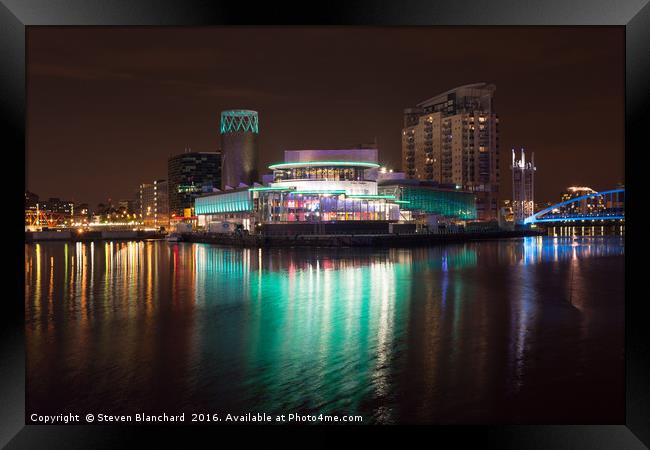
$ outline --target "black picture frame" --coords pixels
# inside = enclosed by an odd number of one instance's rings
[[[646,131],[650,123],[650,6],[647,0],[552,0],[446,1],[378,1],[320,2],[311,4],[185,1],[157,0],[138,1],[102,0],[0,0],[0,54],[2,78],[0,84],[4,156],[14,158],[16,162],[5,160],[5,175],[19,171],[21,152],[25,153],[26,106],[26,60],[25,47],[26,27],[35,25],[156,26],[265,25],[311,25],[454,26],[524,25],[529,26],[566,25],[609,25],[625,27],[626,81],[626,160],[627,239],[636,242],[642,226],[634,218],[642,187],[636,185],[642,177],[639,157],[650,149],[650,136]],[[241,427],[224,428],[198,427],[67,426],[25,425],[24,260],[23,242],[13,235],[13,227],[19,230],[24,196],[18,181],[5,184],[11,195],[5,222],[9,238],[4,245],[17,256],[6,258],[8,287],[0,315],[3,321],[0,342],[0,444],[9,448],[83,448],[132,447],[143,434],[172,447],[187,446],[187,439],[208,433],[237,433],[240,444],[251,438],[260,437],[261,433],[241,433]],[[635,244],[626,248],[626,423],[581,425],[418,427],[417,432],[427,434],[426,440],[434,446],[444,440],[459,445],[470,443],[501,448],[598,448],[635,449],[650,446],[650,342],[647,331],[647,301],[641,293],[642,267],[631,262],[641,256],[642,248]],[[386,427],[371,429],[374,436],[387,434]],[[275,435],[279,427],[265,430]]]

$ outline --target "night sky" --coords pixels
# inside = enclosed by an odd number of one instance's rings
[[[235,108],[259,110],[260,123],[260,170],[283,159],[284,149],[345,147],[377,140],[381,160],[390,167],[400,168],[402,110],[444,91],[467,83],[488,82],[496,84],[495,106],[500,119],[501,198],[509,198],[511,191],[509,164],[513,146],[536,152],[536,200],[557,200],[564,187],[577,184],[605,190],[624,180],[624,28],[509,27],[499,28],[377,28],[373,27],[283,28],[87,28],[29,27],[27,37],[28,69],[27,188],[44,198],[55,197],[90,203],[131,198],[140,183],[166,177],[166,159],[188,147],[195,151],[216,151],[219,145],[218,123],[221,110]]]

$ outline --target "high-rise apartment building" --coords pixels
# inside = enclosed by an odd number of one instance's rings
[[[170,157],[168,162],[169,201],[170,215],[178,217],[184,216],[187,210],[191,210],[194,206],[194,199],[204,193],[212,192],[220,187],[221,181],[221,156],[219,152],[186,152]]]
[[[422,102],[404,111],[404,127],[402,131],[402,166],[407,178],[432,181],[444,184],[455,185],[462,189],[476,193],[478,218],[482,220],[496,219],[498,215],[499,187],[499,162],[498,117],[494,110],[493,99],[496,87],[491,84],[477,83],[459,87]]]
[[[151,183],[145,183],[140,185],[139,192],[139,204],[141,219],[144,225],[148,227],[165,227],[169,226],[168,182],[165,180],[156,180]]]
[[[531,160],[527,162],[524,149],[522,147],[521,152],[521,157],[517,160],[515,154],[515,150],[512,148],[512,162],[511,166],[512,176],[512,190],[513,194],[512,205],[512,209],[515,223],[519,224],[523,223],[525,218],[534,214],[534,177],[536,169],[534,162],[534,152],[531,156]]]

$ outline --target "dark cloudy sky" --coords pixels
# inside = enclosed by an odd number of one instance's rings
[[[500,119],[502,198],[510,197],[510,148],[524,146],[535,153],[537,166],[536,197],[540,200],[557,200],[563,187],[577,183],[602,190],[624,181],[624,28],[505,27],[501,28],[376,28],[372,27],[286,28],[91,28],[29,27],[27,37],[28,67],[27,188],[43,197],[55,196],[95,204],[108,198],[130,198],[139,183],[166,177],[166,158],[188,147],[199,152],[219,149],[218,119],[222,109],[241,108],[260,111],[260,169],[283,159],[283,149],[339,147],[377,140],[382,161],[398,169],[400,164],[400,136],[403,109],[455,86],[482,81],[497,84],[495,103]]]

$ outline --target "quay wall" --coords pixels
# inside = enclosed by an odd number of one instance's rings
[[[86,231],[79,233],[75,230],[46,230],[48,231],[28,232],[24,233],[26,242],[50,241],[90,241],[113,240],[132,240],[155,239],[163,239],[166,234],[154,231],[145,231],[141,230],[137,231],[130,230],[108,231],[109,230]]]
[[[372,234],[292,235],[278,236],[222,234],[212,233],[186,233],[182,235],[184,242],[208,243],[227,246],[252,247],[397,247],[426,246],[446,243],[515,238],[527,236],[540,236],[545,234],[529,230],[514,230],[512,231],[470,232],[442,234]]]

